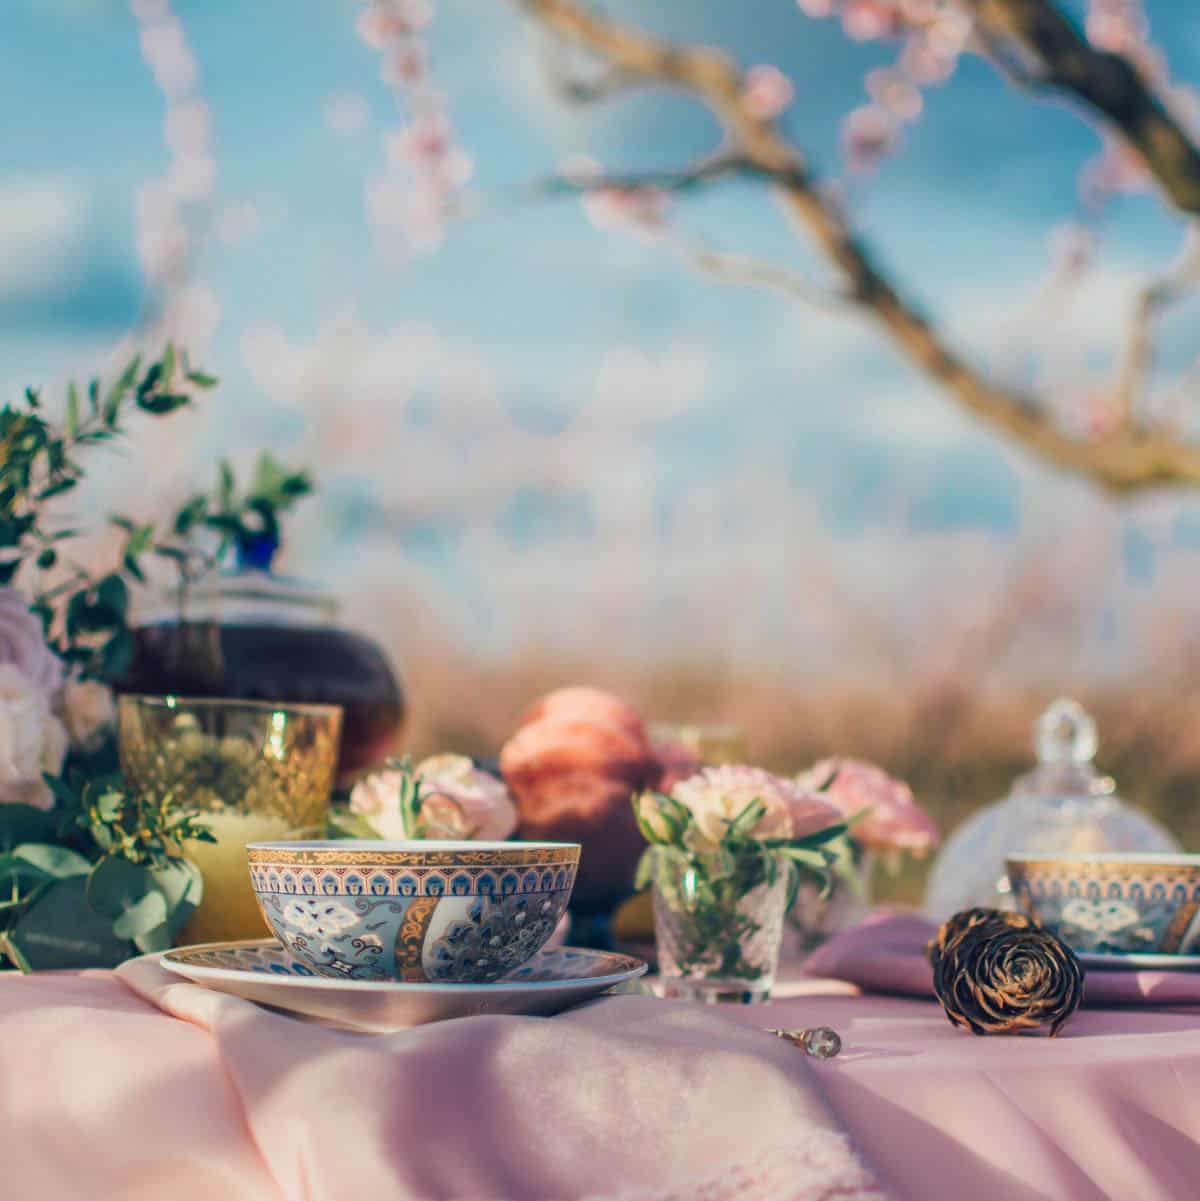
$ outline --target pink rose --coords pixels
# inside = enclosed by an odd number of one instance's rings
[[[49,809],[53,804],[53,795],[43,778],[44,774],[59,775],[67,748],[67,736],[64,727],[52,713],[47,695],[11,663],[0,664],[0,802],[18,802]]]
[[[826,759],[796,778],[800,787],[815,788],[832,779],[823,794],[845,818],[866,811],[850,828],[850,835],[866,847],[878,850],[900,850],[923,854],[938,844],[940,833],[935,823],[915,801],[909,785],[890,776],[880,768],[868,762],[852,759]]]
[[[797,839],[806,837],[841,821],[842,813],[819,793],[799,787],[791,781],[758,768],[743,766],[722,766],[706,768],[676,786],[671,795],[691,812],[692,823],[684,837],[692,850],[703,852],[714,850],[734,819],[753,801],[759,801],[766,807],[763,815],[747,833],[753,839]]]
[[[47,695],[54,693],[60,687],[63,677],[63,664],[47,645],[41,620],[31,612],[23,595],[12,587],[2,587],[0,591],[0,665],[11,664],[21,672],[28,681]]]
[[[105,734],[114,726],[116,714],[112,691],[106,685],[94,680],[71,679],[63,686],[61,715],[73,746],[85,751],[94,751],[102,744]]]

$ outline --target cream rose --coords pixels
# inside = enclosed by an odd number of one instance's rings
[[[56,775],[60,772],[67,748],[67,733],[61,722],[52,714],[47,694],[10,662],[0,665],[0,802],[19,802],[49,809],[53,804],[53,794],[43,779],[43,773]]]
[[[455,755],[438,755],[425,760],[413,770],[421,785],[422,799],[416,832],[406,829],[399,797],[405,777],[401,770],[389,769],[367,776],[356,784],[351,794],[350,811],[366,819],[380,837],[401,840],[409,838],[503,840],[511,835],[518,823],[515,806],[504,784],[491,775],[476,768],[468,757]]]
[[[115,706],[111,689],[96,680],[69,679],[64,686],[61,704],[61,715],[72,746],[85,751],[95,750],[101,744],[105,733],[115,724]]]
[[[16,668],[27,681],[47,695],[55,693],[62,683],[63,667],[61,660],[52,652],[46,642],[42,622],[29,608],[25,597],[16,589],[4,586],[0,591],[0,665],[10,665]]]
[[[423,795],[420,816],[426,838],[505,840],[512,834],[518,824],[516,807],[504,783],[488,773],[478,769],[466,756],[443,754],[425,760],[415,769],[422,786]]]
[[[388,769],[369,775],[357,782],[352,790],[349,807],[351,812],[364,818],[381,839],[402,840],[414,836],[405,829],[404,817],[400,809],[399,798],[404,776],[399,770]]]
[[[753,839],[797,839],[806,837],[841,821],[841,813],[818,793],[800,788],[792,782],[761,769],[747,766],[722,766],[707,768],[676,785],[670,795],[689,810],[693,821],[684,838],[692,850],[703,852],[715,849],[733,821],[754,801],[761,801],[766,811],[746,834]]]

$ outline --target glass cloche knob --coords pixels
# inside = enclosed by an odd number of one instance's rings
[[[1036,721],[1034,729],[1034,743],[1039,762],[1043,764],[1088,764],[1096,753],[1098,742],[1096,723],[1080,704],[1072,700],[1060,698],[1054,701]]]

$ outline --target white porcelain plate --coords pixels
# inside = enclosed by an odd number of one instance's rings
[[[317,975],[272,939],[197,945],[175,949],[161,955],[161,965],[201,986],[247,999],[292,1014],[358,1030],[378,1032],[402,1029],[430,1022],[483,1014],[549,1015],[640,977],[647,969],[645,962],[629,955],[567,947],[546,949],[502,980],[493,983],[463,984],[344,980]]]
[[[1077,952],[1077,958],[1085,967],[1107,970],[1184,971],[1200,971],[1200,955],[1163,954],[1155,953],[1117,953]]]

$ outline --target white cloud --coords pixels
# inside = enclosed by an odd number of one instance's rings
[[[77,271],[88,219],[89,195],[81,184],[65,175],[7,175],[0,179],[0,301],[10,301],[44,295],[61,289],[65,277],[72,277]]]

